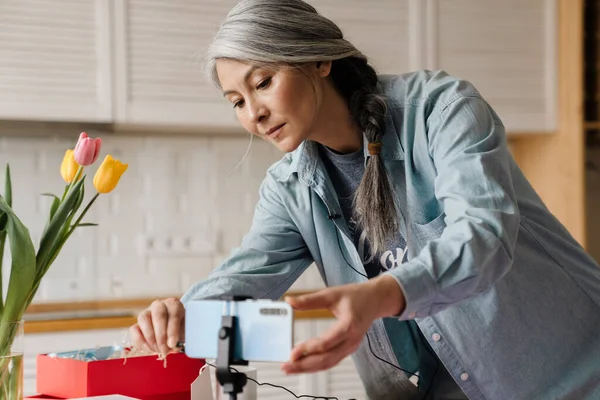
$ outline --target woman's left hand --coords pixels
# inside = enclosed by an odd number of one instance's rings
[[[288,362],[282,365],[281,369],[287,374],[298,373],[311,373],[332,368],[345,358],[355,352],[373,321],[379,318],[400,314],[405,307],[405,300],[401,288],[393,277],[389,275],[383,275],[366,282],[357,284],[351,284],[329,288],[311,294],[292,297],[284,299],[296,310],[323,309],[329,309],[337,320],[333,327],[319,337],[313,338],[299,344],[293,348]]]

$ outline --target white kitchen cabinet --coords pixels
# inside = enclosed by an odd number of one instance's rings
[[[418,21],[410,17],[415,7],[411,5],[411,0],[378,0],[376,5],[366,3],[361,0],[344,0],[343,4],[338,0],[309,0],[310,4],[315,7],[317,11],[337,24],[343,32],[345,38],[368,57],[371,63],[379,73],[390,74],[402,73],[418,66],[418,62],[414,48],[418,40],[417,33]]]
[[[125,124],[167,124],[237,129],[241,130],[232,107],[208,81],[202,70],[204,52],[222,20],[237,0],[206,0],[195,3],[160,0],[127,0],[116,2],[114,17],[116,30],[115,35],[116,121]],[[319,11],[339,24],[351,41],[371,58],[381,72],[396,73],[409,69],[409,59],[406,55],[409,47],[408,22],[408,0],[380,0],[377,7],[365,7],[365,3],[357,0],[345,1],[342,7],[339,1],[316,0],[311,2]]]
[[[115,46],[116,122],[124,124],[162,124],[180,126],[231,128],[241,129],[235,119],[234,109],[209,82],[202,70],[205,51],[220,22],[237,1],[233,0],[205,0],[196,2],[160,0],[117,0],[115,4],[113,16],[115,27]]]
[[[125,127],[185,128],[213,132],[217,130],[243,131],[236,120],[233,108],[208,81],[202,69],[206,49],[220,23],[237,0],[202,0],[197,2],[160,0],[7,0],[0,3],[0,119],[12,119],[109,122]],[[557,0],[505,0],[379,0],[376,5],[357,0],[308,0],[319,12],[336,22],[349,40],[368,57],[378,72],[395,74],[422,69],[442,69],[453,75],[473,82],[499,114],[509,132],[552,132],[556,130],[557,64]]]
[[[556,106],[557,90],[557,46],[558,26],[556,0],[506,0],[502,1],[484,0],[428,0],[422,3],[427,22],[426,43],[424,50],[425,67],[432,69],[443,69],[451,74],[471,81],[496,110],[509,132],[553,132],[557,126]]]
[[[112,99],[111,80],[110,29],[107,0],[5,0],[0,2],[0,119],[27,120],[106,122],[112,119],[111,104]]]
[[[312,4],[323,14],[337,23],[350,41],[367,55],[379,73],[396,74],[425,68],[432,70],[442,69],[454,76],[471,81],[497,111],[509,132],[554,132],[556,127],[557,59],[557,29],[556,0],[507,1],[479,0],[378,0],[376,8],[358,0],[344,1],[343,7],[335,0],[311,0]]]

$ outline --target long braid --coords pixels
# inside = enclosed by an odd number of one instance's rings
[[[373,254],[386,247],[388,240],[398,234],[399,224],[395,199],[387,173],[380,156],[382,137],[385,130],[385,117],[387,110],[385,99],[379,92],[377,88],[377,76],[375,71],[363,57],[349,57],[333,62],[331,75],[336,87],[348,101],[350,111],[356,124],[364,133],[369,143],[370,156],[366,166],[365,172],[354,197],[354,217],[358,226],[365,231],[370,243],[371,250]]]

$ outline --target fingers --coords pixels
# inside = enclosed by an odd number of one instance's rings
[[[151,313],[148,308],[138,315],[138,328],[142,335],[141,339],[141,343],[138,347],[145,350],[149,352],[157,351],[156,346],[156,341],[152,319]]]
[[[336,324],[319,337],[310,339],[300,344],[293,349],[290,356],[290,361],[295,361],[309,354],[319,354],[327,352],[343,343],[348,337],[351,332],[351,325],[350,321],[342,320],[338,320]]]
[[[284,299],[296,310],[319,309],[323,309],[328,308],[336,302],[337,298],[337,291],[334,289],[325,289],[317,292],[305,295],[295,296],[289,296]]]
[[[168,312],[167,333],[167,344],[170,349],[174,349],[179,341],[182,341],[185,312],[183,305],[176,299],[173,298],[165,300],[165,304]]]
[[[170,298],[165,300],[157,300],[152,303],[150,307],[139,314],[137,324],[131,327],[129,333],[134,345],[139,349],[143,349],[149,352],[158,352],[165,355],[172,349],[176,347],[178,341],[183,340],[184,322],[185,311],[183,306],[179,300],[174,298]]]
[[[360,342],[356,343],[356,341],[348,339],[344,341],[334,348],[324,353],[310,354],[294,362],[288,362],[282,366],[282,370],[287,374],[306,373],[314,373],[332,368],[341,362],[342,360],[356,351]]]
[[[167,344],[167,329],[168,321],[169,317],[167,307],[163,301],[155,300],[150,308],[151,310],[152,324],[154,328],[154,332],[156,343],[156,350],[162,354],[166,355],[169,351]]]
[[[183,343],[185,343],[185,310],[184,312],[184,316],[181,320],[179,334],[179,341]]]
[[[130,327],[129,331],[129,335],[131,342],[131,343],[135,348],[140,349],[147,349],[147,344],[143,334],[138,323]]]

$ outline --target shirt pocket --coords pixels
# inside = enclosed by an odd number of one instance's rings
[[[445,218],[446,214],[443,212],[430,221],[422,224],[420,223],[413,222],[412,227],[416,238],[420,243],[423,247],[427,242],[439,238],[442,234],[446,227]]]

